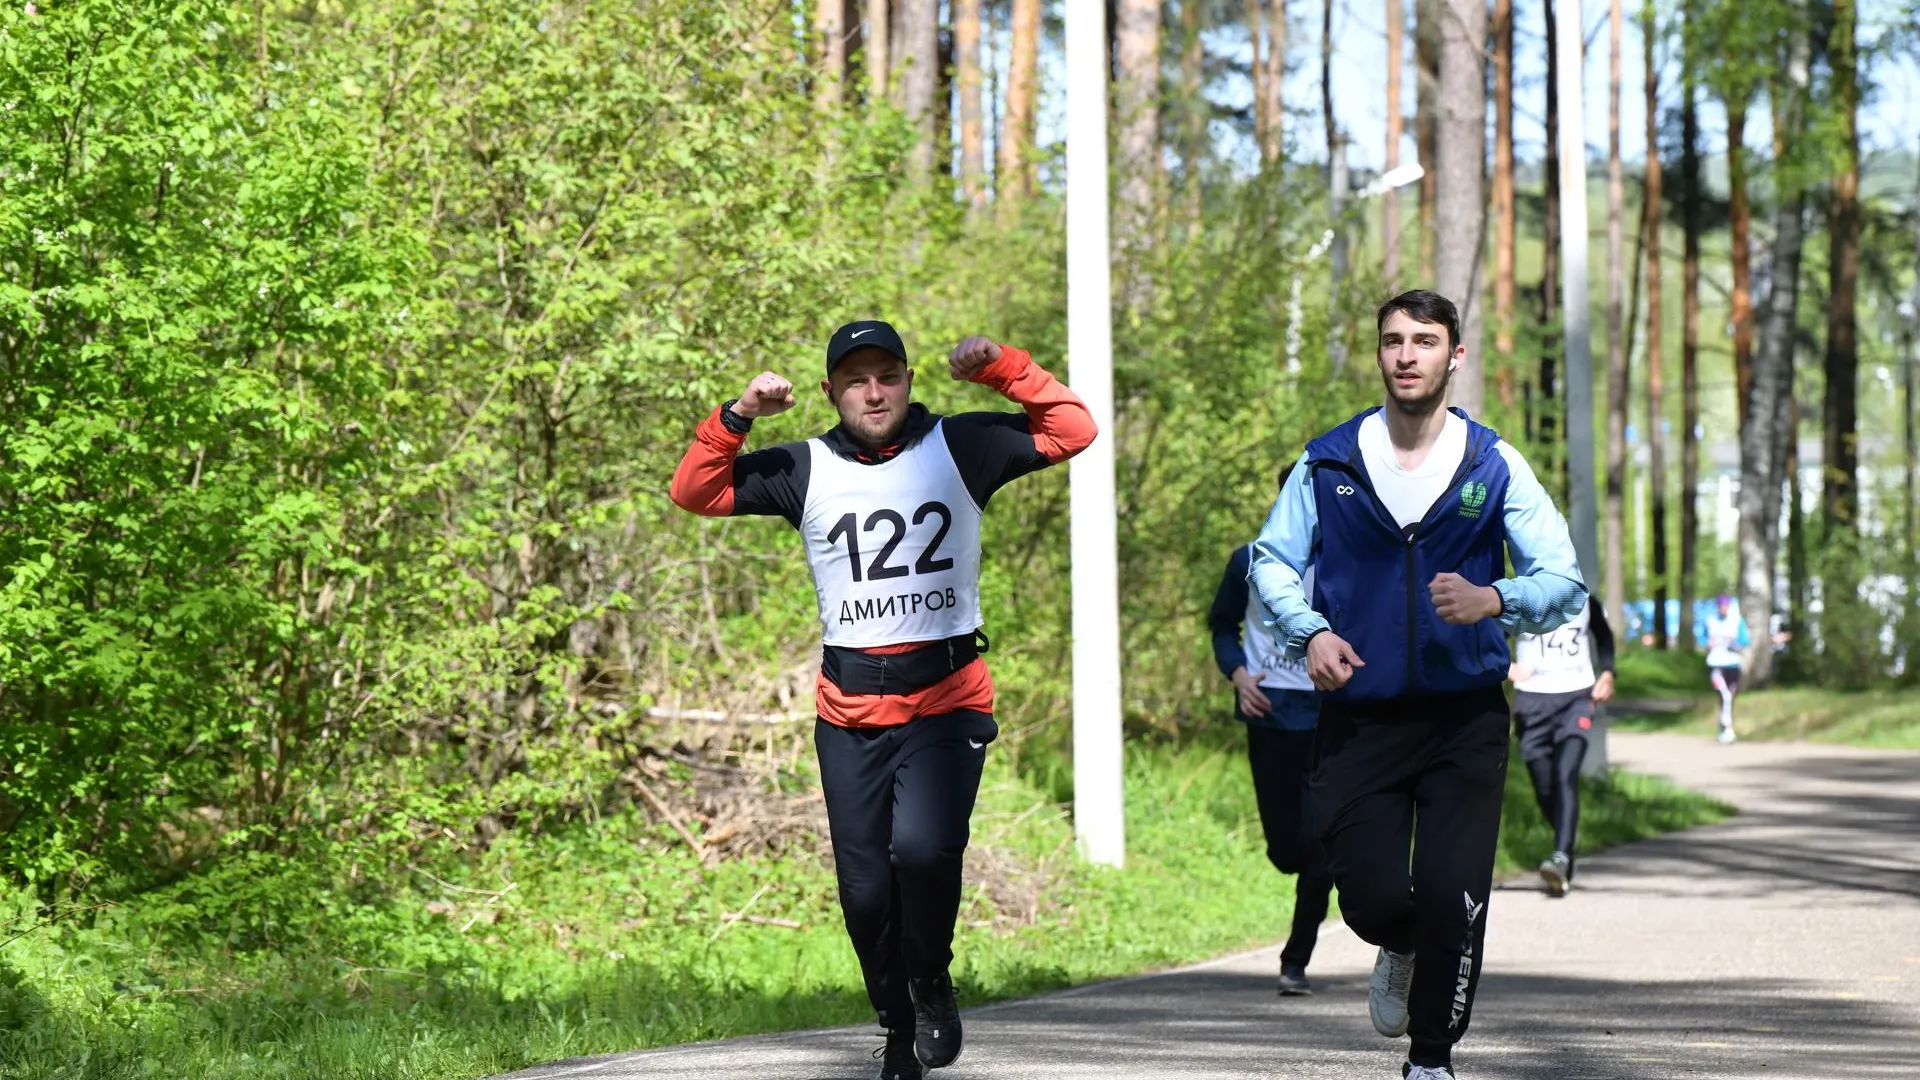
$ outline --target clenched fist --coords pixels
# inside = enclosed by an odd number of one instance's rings
[[[983,370],[1002,355],[1001,347],[988,338],[976,335],[963,339],[950,354],[950,373],[956,381],[972,381]]]
[[[1349,682],[1356,669],[1366,666],[1346,641],[1331,631],[1314,634],[1308,643],[1308,674],[1315,687],[1323,691],[1339,690]]]
[[[777,414],[791,408],[796,404],[791,383],[786,379],[768,370],[753,378],[745,390],[730,409],[735,415],[748,420]]]
[[[1467,625],[1500,615],[1503,606],[1498,591],[1489,586],[1477,586],[1457,574],[1443,573],[1435,576],[1429,583],[1430,596],[1437,612],[1444,621],[1453,625]]]

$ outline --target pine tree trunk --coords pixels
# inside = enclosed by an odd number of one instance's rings
[[[971,210],[976,213],[985,207],[987,200],[987,183],[984,139],[981,52],[981,0],[952,0],[954,53],[960,124],[960,170],[963,194]]]
[[[1333,97],[1331,72],[1333,55],[1332,24],[1334,0],[1322,0],[1321,40],[1321,93],[1325,144],[1329,149],[1328,163],[1331,174],[1334,156],[1332,148],[1338,143],[1339,132]]]
[[[1122,249],[1137,252],[1146,245],[1152,222],[1160,156],[1158,113],[1160,55],[1160,0],[1120,0],[1116,11],[1117,79],[1114,93],[1116,126],[1119,133],[1119,172],[1116,240]]]
[[[1646,349],[1649,463],[1648,468],[1655,646],[1663,650],[1670,647],[1665,605],[1668,595],[1665,486],[1662,313],[1662,271],[1660,229],[1663,210],[1662,171],[1659,142],[1657,69],[1654,62],[1654,45],[1658,31],[1653,3],[1649,0],[1643,7],[1646,134],[1645,214],[1646,232],[1644,247],[1647,284]]]
[[[1400,164],[1400,147],[1404,126],[1401,88],[1404,63],[1404,0],[1386,0],[1385,11],[1387,70],[1387,130],[1384,166],[1389,172]],[[1382,196],[1383,206],[1382,226],[1384,250],[1383,276],[1389,292],[1396,291],[1401,267],[1400,191],[1389,191]]]
[[[1751,207],[1748,187],[1747,162],[1744,134],[1748,105],[1744,95],[1730,95],[1725,102],[1728,147],[1730,261],[1731,283],[1730,308],[1734,355],[1736,399],[1740,428],[1744,430],[1747,420],[1751,395],[1754,335],[1751,265]]]
[[[1540,443],[1548,448],[1551,475],[1558,477],[1557,464],[1565,460],[1556,433],[1558,429],[1556,357],[1561,347],[1559,321],[1560,265],[1560,207],[1557,32],[1554,0],[1544,0],[1546,67],[1544,238],[1541,302],[1543,333],[1539,363],[1540,418],[1538,428]]]
[[[1625,542],[1624,495],[1627,463],[1625,439],[1629,382],[1623,341],[1623,311],[1625,275],[1623,244],[1624,184],[1620,147],[1620,124],[1622,80],[1622,0],[1611,0],[1609,22],[1610,64],[1607,211],[1607,293],[1608,403],[1607,471],[1603,527],[1605,532],[1602,571],[1607,619],[1615,626],[1625,628]]]
[[[1204,5],[1201,0],[1181,0],[1182,54],[1181,67],[1183,116],[1181,150],[1188,218],[1197,226],[1201,211],[1201,185],[1203,165],[1209,155],[1208,104],[1205,95],[1205,52],[1202,32],[1204,27]]]
[[[1514,405],[1515,293],[1516,238],[1514,120],[1514,25],[1512,0],[1495,0],[1493,29],[1495,80],[1495,144],[1492,190],[1495,237],[1494,306],[1493,310],[1494,344],[1486,365],[1494,370],[1498,395],[1502,405],[1510,409]]]
[[[1038,67],[1038,53],[1042,22],[1042,0],[1011,0],[1009,67],[1002,135],[998,145],[1000,193],[1002,204],[1010,208],[1033,194],[1035,185],[1033,158]]]
[[[1699,529],[1697,498],[1699,466],[1699,399],[1698,368],[1701,205],[1697,95],[1697,52],[1692,31],[1683,28],[1682,185],[1684,242],[1683,267],[1682,424],[1681,443],[1679,610],[1678,632],[1680,648],[1691,649],[1695,641],[1692,606],[1696,594]]]
[[[1857,121],[1858,90],[1855,52],[1856,0],[1833,0],[1834,25],[1830,36],[1833,107],[1839,127],[1839,157],[1832,185],[1829,260],[1830,283],[1825,366],[1822,504],[1826,528],[1858,532],[1859,498],[1857,487],[1857,287],[1860,257],[1859,156]]]
[[[816,0],[814,31],[818,49],[815,76],[815,102],[822,111],[834,110],[841,104],[844,94],[844,72],[846,65],[847,34],[843,19],[845,12],[845,0]]]
[[[1415,0],[1416,77],[1416,144],[1420,164],[1426,169],[1419,188],[1420,285],[1430,288],[1435,280],[1435,210],[1437,195],[1437,168],[1438,94],[1441,42],[1441,0]]]
[[[865,51],[869,102],[876,104],[888,98],[891,73],[890,40],[890,0],[866,0]]]
[[[1255,144],[1260,150],[1263,163],[1272,161],[1268,153],[1271,142],[1269,130],[1270,120],[1268,115],[1267,68],[1262,59],[1265,48],[1265,6],[1262,0],[1244,0],[1243,8],[1250,44],[1250,57],[1249,76],[1253,86],[1252,108]]]
[[[936,138],[944,135],[936,130],[936,98],[940,80],[938,0],[899,0],[900,47],[895,58],[899,105],[915,130],[915,141],[908,158],[908,173],[916,181],[924,182],[932,176],[936,159]]]
[[[1284,66],[1287,49],[1287,0],[1270,0],[1271,7],[1268,19],[1268,41],[1265,56],[1265,77],[1264,84],[1265,110],[1268,118],[1267,139],[1264,149],[1266,160],[1272,162],[1279,161],[1284,150],[1285,120],[1283,105]]]
[[[1438,87],[1435,288],[1457,304],[1467,359],[1453,376],[1449,401],[1475,416],[1482,412],[1486,364],[1482,341],[1484,318],[1482,256],[1487,204],[1484,181],[1486,149],[1486,68],[1484,46],[1488,11],[1483,0],[1442,0],[1442,42]]]

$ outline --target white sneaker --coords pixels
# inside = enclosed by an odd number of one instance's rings
[[[1455,1080],[1454,1074],[1450,1068],[1442,1067],[1414,1066],[1409,1064],[1404,1067],[1403,1074],[1403,1080]]]
[[[1730,744],[1736,742],[1736,735],[1731,727],[1722,727],[1717,737],[1717,741],[1722,744]]]
[[[1370,983],[1369,1010],[1373,1025],[1382,1036],[1396,1038],[1404,1035],[1409,1027],[1408,999],[1415,966],[1415,955],[1394,953],[1381,947],[1378,952]]]

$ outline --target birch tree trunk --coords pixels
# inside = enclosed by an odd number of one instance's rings
[[[1012,0],[1010,24],[1009,66],[1002,134],[998,143],[1001,205],[1010,209],[1033,194],[1035,183],[1033,160],[1037,90],[1039,40],[1042,27],[1042,0]]]
[[[1494,347],[1488,363],[1493,364],[1498,395],[1504,407],[1511,408],[1514,402],[1515,292],[1516,234],[1514,122],[1514,25],[1512,0],[1495,0],[1493,33],[1495,80],[1495,143],[1492,191],[1494,222]]]
[[[1753,366],[1748,418],[1741,432],[1741,481],[1739,501],[1740,608],[1753,633],[1745,671],[1755,684],[1766,684],[1772,677],[1773,655],[1768,627],[1776,605],[1775,573],[1784,463],[1782,452],[1796,436],[1790,423],[1796,310],[1807,197],[1805,188],[1787,176],[1777,201],[1772,279]],[[1809,44],[1804,29],[1792,29],[1783,76],[1776,85],[1782,144],[1787,145],[1800,133],[1809,77]]]
[[[981,37],[982,21],[981,0],[952,0],[953,35],[960,135],[960,170],[962,191],[972,213],[977,213],[984,209],[988,195],[988,179],[986,173],[983,107],[983,82],[981,60]]]
[[[1607,292],[1608,406],[1607,474],[1603,520],[1604,541],[1602,575],[1607,616],[1612,625],[1625,629],[1625,542],[1624,497],[1627,467],[1625,435],[1629,386],[1624,347],[1624,316],[1625,269],[1623,246],[1624,184],[1620,145],[1622,74],[1622,0],[1610,0],[1609,29],[1609,116],[1607,214]]]

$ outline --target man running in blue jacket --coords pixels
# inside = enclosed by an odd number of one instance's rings
[[[1324,692],[1312,785],[1312,817],[1325,839],[1346,923],[1379,950],[1369,999],[1373,1024],[1387,1038],[1411,1034],[1406,1080],[1453,1078],[1451,1050],[1467,1029],[1479,977],[1508,754],[1507,632],[1544,633],[1568,622],[1588,598],[1564,521],[1521,455],[1492,431],[1445,407],[1450,376],[1466,359],[1454,303],[1430,291],[1397,295],[1378,310],[1378,359],[1386,401],[1310,442],[1255,544],[1251,578],[1290,656],[1305,656],[1312,682]],[[1310,595],[1301,582],[1309,565],[1317,577]]]
[[[1291,933],[1281,953],[1278,992],[1283,996],[1301,996],[1313,992],[1306,973],[1329,907],[1333,881],[1321,843],[1309,820],[1307,784],[1320,705],[1319,696],[1308,676],[1304,659],[1287,659],[1268,622],[1270,618],[1248,585],[1252,548],[1251,544],[1235,548],[1207,617],[1217,666],[1236,689],[1236,714],[1246,727],[1250,767],[1269,860],[1281,874],[1297,875]],[[1293,468],[1289,463],[1278,478],[1283,488]],[[1305,576],[1311,589],[1312,570]]]

